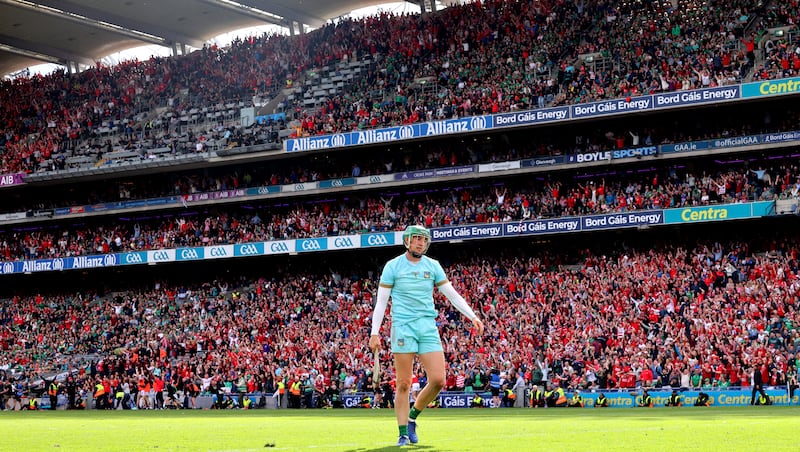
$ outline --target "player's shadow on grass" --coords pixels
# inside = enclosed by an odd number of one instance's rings
[[[400,450],[419,451],[424,451],[441,450],[428,445],[410,445],[404,447],[392,446],[388,446],[376,448],[363,448],[349,449],[343,452],[395,452]]]

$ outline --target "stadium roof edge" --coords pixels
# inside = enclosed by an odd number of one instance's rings
[[[327,21],[360,8],[385,4],[387,0],[160,0],[155,5],[145,0],[127,0],[123,2],[109,2],[105,0],[0,0],[0,74],[7,75],[41,63],[53,63],[70,67],[87,66],[117,52],[150,44],[173,48],[186,44],[196,48],[223,33],[254,26],[272,24],[288,26],[295,23],[317,28]]]

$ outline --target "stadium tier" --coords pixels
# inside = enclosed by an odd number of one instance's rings
[[[302,36],[252,38],[223,49],[207,47],[190,55],[3,82],[0,192],[0,401],[40,394],[55,376],[73,406],[81,394],[99,408],[202,406],[211,398],[216,408],[239,406],[253,393],[255,405],[276,406],[280,385],[302,382],[304,407],[335,404],[337,392],[351,405],[371,384],[372,357],[367,344],[380,264],[403,250],[400,230],[420,223],[432,230],[431,256],[441,261],[455,286],[486,322],[486,333],[480,338],[438,294],[443,313],[437,318],[448,362],[447,391],[482,393],[495,371],[511,389],[520,375],[524,387],[558,385],[569,390],[604,391],[679,388],[700,392],[771,386],[771,397],[795,384],[798,355],[798,193],[800,189],[797,48],[796,10],[753,2],[594,2],[568,3],[486,1],[426,15],[343,20]],[[383,352],[382,392],[392,393],[391,354]],[[461,407],[463,394],[445,403]],[[390,40],[398,30],[418,30]]]

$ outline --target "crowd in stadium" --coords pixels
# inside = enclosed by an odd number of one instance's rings
[[[755,68],[753,75],[753,80],[761,80],[776,79],[800,75],[800,44],[797,40],[779,39],[764,39],[763,48],[765,53],[763,63]],[[792,0],[785,2],[775,2],[774,6],[770,8],[769,13],[764,16],[764,27],[769,28],[785,27],[791,24],[797,24],[800,19],[798,0]]]
[[[1,82],[0,173],[65,169],[67,156],[88,155],[96,161],[120,149],[137,151],[144,160],[152,148],[168,148],[170,154],[205,151],[204,142],[223,140],[241,145],[276,141],[279,129],[291,128],[298,136],[670,91],[741,83],[748,74],[757,79],[797,76],[800,52],[797,42],[775,40],[758,66],[755,51],[766,28],[797,23],[797,2],[764,10],[757,1],[708,2],[707,9],[682,0],[676,12],[665,2],[507,2],[484,0],[422,17],[384,15],[358,20],[344,20],[298,37],[273,36],[237,41],[228,49],[208,47],[187,56],[101,66],[72,76],[65,73]],[[496,371],[511,384],[518,373],[527,385],[546,384],[575,389],[678,387],[707,389],[795,382],[800,359],[798,242],[796,234],[777,233],[769,238],[676,241],[653,244],[603,243],[591,249],[553,246],[518,252],[468,252],[458,258],[439,250],[451,281],[486,321],[487,333],[478,338],[448,305],[438,319],[449,367],[447,390],[483,391]],[[182,403],[194,408],[197,395],[290,392],[299,387],[316,401],[331,387],[348,393],[369,389],[372,358],[367,346],[377,273],[348,265],[325,272],[308,268],[182,284],[163,282],[103,295],[86,290],[45,290],[0,300],[0,409],[9,408],[17,396],[33,394],[26,386],[56,373],[71,373],[61,389],[77,399],[91,395],[102,409],[130,405],[154,409]],[[666,163],[629,174],[587,177],[564,173],[478,185],[472,182],[432,186],[428,193],[386,195],[372,192],[316,202],[283,199],[263,211],[247,212],[226,206],[184,215],[173,211],[128,223],[106,216],[77,225],[58,223],[0,232],[0,260],[48,258],[114,252],[400,230],[411,223],[433,227],[798,197],[800,169],[793,160],[761,160],[754,166],[740,162],[688,168]],[[287,119],[244,131],[225,118],[257,96],[271,97],[291,83],[301,84],[306,70],[370,56],[374,62],[348,90],[313,110],[287,100]],[[187,175],[135,189],[129,183],[113,184],[110,192],[141,198],[356,175],[356,163],[277,163],[270,174]],[[560,149],[560,142],[488,152],[479,158],[468,148],[432,151],[425,163],[402,161],[405,171],[423,165],[447,166],[560,153],[697,139],[673,124],[656,131],[612,131]],[[712,137],[764,130],[747,118],[706,133]],[[194,129],[180,119],[193,110],[213,113],[214,121]],[[767,130],[794,130],[798,113],[763,123]],[[378,161],[358,166],[358,175],[390,173],[392,162]],[[575,64],[579,54],[596,54],[612,64],[601,68]],[[415,79],[431,77],[437,88],[429,92],[413,87]],[[391,386],[390,355],[384,351],[385,384]],[[120,131],[100,136],[112,121]],[[148,116],[157,107],[164,107],[160,117]],[[85,201],[103,202],[107,192]]]
[[[65,257],[114,252],[243,243],[259,241],[332,236],[369,232],[402,230],[405,225],[418,223],[429,227],[531,220],[545,218],[709,205],[752,201],[797,198],[800,191],[800,169],[791,161],[772,161],[772,166],[753,169],[740,164],[714,165],[713,169],[694,172],[672,167],[656,171],[588,180],[564,175],[553,175],[541,181],[528,179],[496,186],[472,185],[447,188],[424,194],[391,196],[385,195],[341,196],[337,199],[314,203],[285,203],[256,211],[215,208],[205,213],[170,212],[162,217],[132,222],[106,217],[78,226],[68,224],[0,233],[0,260],[13,260]]]
[[[765,58],[764,65],[754,72],[754,79],[773,79],[791,76],[797,76],[800,72],[800,46],[797,40],[774,39],[764,41]],[[800,20],[800,5],[797,0],[791,0],[784,2],[776,2],[765,17],[765,26],[769,28],[782,27],[792,24],[796,25]]]
[[[795,374],[800,346],[797,305],[800,294],[796,237],[780,235],[764,240],[698,241],[690,248],[674,241],[639,248],[612,243],[602,247],[608,254],[567,247],[541,248],[528,254],[471,252],[468,258],[447,258],[446,269],[454,283],[486,321],[487,333],[475,339],[454,308],[444,309],[438,320],[452,377],[447,389],[484,390],[492,370],[523,375],[527,385],[546,382],[572,389],[658,387],[720,388],[752,385],[752,372],[759,372],[765,385],[782,385]],[[115,394],[117,383],[127,383],[130,393],[169,386],[189,394],[275,392],[278,381],[292,382],[304,376],[326,389],[336,380],[344,392],[368,389],[371,356],[366,347],[377,274],[372,271],[313,272],[294,269],[269,277],[211,281],[187,287],[159,283],[149,289],[122,292],[101,299],[85,292],[14,297],[0,305],[0,351],[12,369],[33,380],[39,373],[73,371],[78,386],[94,393],[96,384],[107,385],[104,394]],[[96,358],[87,366],[86,356]]]
[[[205,215],[188,212],[133,222],[93,220],[79,228],[66,225],[26,228],[23,233],[12,227],[0,235],[0,258],[6,260],[61,257],[110,252],[332,235],[392,230],[414,221],[433,226],[529,219],[558,216],[698,205],[749,200],[770,200],[797,196],[797,168],[791,163],[773,160],[748,165],[707,163],[691,170],[664,165],[663,169],[630,175],[610,175],[607,182],[598,177],[550,175],[543,179],[507,184],[505,197],[498,205],[495,187],[474,188],[469,182],[426,195],[404,196],[373,194],[349,197],[341,196],[332,201],[271,206],[267,211],[238,213],[230,209],[213,209]],[[640,133],[618,130],[584,136],[577,145],[573,136],[550,135],[532,145],[512,142],[485,148],[481,145],[445,144],[429,148],[425,157],[392,154],[304,159],[302,168],[293,160],[212,173],[184,173],[143,183],[133,180],[94,186],[88,190],[47,191],[43,198],[9,194],[7,211],[95,204],[99,202],[227,190],[245,187],[300,183],[331,177],[354,176],[524,158],[563,152],[562,145],[567,153],[628,147],[638,144],[667,143],[690,139],[733,136],[738,133],[771,132],[793,130],[798,114],[793,111],[772,119],[768,113],[757,123],[749,117],[737,117],[740,124],[723,117],[708,121],[704,135],[696,136],[673,132],[664,124]]]
[[[385,14],[358,20],[344,19],[298,37],[267,36],[236,41],[228,48],[207,47],[186,56],[126,62],[112,67],[99,66],[76,75],[61,73],[3,82],[0,99],[6,107],[0,120],[1,172],[35,172],[66,168],[70,157],[88,157],[92,164],[103,164],[114,151],[135,151],[143,159],[155,157],[154,148],[173,154],[205,151],[209,142],[245,142],[276,141],[278,129],[289,127],[298,136],[505,111],[664,91],[740,83],[756,63],[755,50],[767,27],[797,23],[793,10],[777,6],[766,10],[756,1],[698,3],[686,0],[673,9],[669,1],[653,2],[475,2],[423,16],[396,16]],[[240,107],[253,105],[253,97],[273,98],[293,80],[301,86],[305,71],[346,60],[359,60],[367,56],[376,60],[347,90],[310,109],[301,103],[302,96],[284,102],[288,123],[281,120],[246,132],[233,126]],[[795,74],[797,43],[777,39],[758,77],[770,78]],[[598,54],[610,64],[598,68],[578,62],[580,54]],[[431,77],[436,90],[416,90],[415,80]],[[790,67],[778,71],[769,63],[774,60],[781,69],[786,60]],[[490,61],[487,55],[502,55]]]
[[[176,195],[185,195],[250,187],[287,185],[331,179],[372,175],[532,158],[663,145],[673,143],[758,134],[794,131],[800,115],[794,108],[765,111],[756,106],[745,111],[718,112],[711,116],[686,115],[649,123],[632,122],[625,125],[612,124],[598,128],[577,128],[522,135],[511,134],[494,141],[442,141],[429,144],[424,151],[426,158],[420,158],[414,146],[391,148],[384,152],[357,152],[342,154],[313,155],[306,158],[277,160],[244,166],[230,167],[215,171],[181,171],[143,183],[137,178],[122,178],[116,183],[95,184],[90,190],[48,191],[34,199],[16,194],[11,189],[2,213],[75,206]],[[247,138],[233,136],[239,143],[248,144]]]

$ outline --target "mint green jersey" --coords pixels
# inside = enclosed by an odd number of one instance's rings
[[[411,263],[404,254],[392,259],[386,263],[380,278],[380,286],[391,289],[391,312],[393,324],[404,324],[422,318],[436,318],[438,314],[434,308],[433,289],[448,282],[443,269],[438,261],[423,255],[418,263]]]

